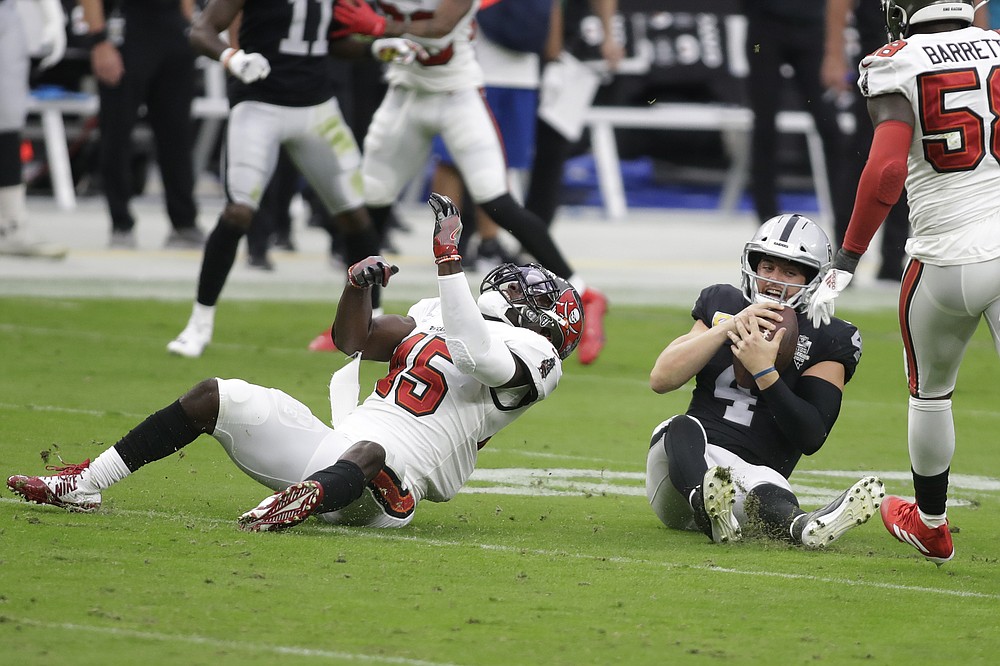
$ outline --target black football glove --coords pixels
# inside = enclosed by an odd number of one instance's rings
[[[384,287],[388,284],[390,277],[399,271],[398,267],[391,264],[381,256],[377,255],[368,257],[350,266],[347,272],[348,279],[351,285],[357,288],[365,288],[377,285]]]

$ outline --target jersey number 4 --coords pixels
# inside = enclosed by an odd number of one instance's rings
[[[946,173],[974,170],[988,153],[1000,163],[1000,68],[993,68],[986,77],[985,82],[981,81],[977,69],[969,68],[923,74],[918,77],[917,88],[919,97],[920,121],[924,136],[924,158],[937,172]],[[982,90],[985,94],[987,107],[992,115],[992,119],[986,119],[968,106],[949,108],[945,107],[945,96],[951,93],[958,93]],[[960,146],[954,149],[949,146],[948,137],[957,134],[960,138]],[[990,146],[986,145],[987,123],[990,129]]]
[[[328,54],[328,39],[329,25],[332,19],[332,9],[333,3],[328,0],[287,0],[292,6],[292,15],[289,25],[288,34],[279,42],[279,52],[290,55],[299,56],[324,56]],[[310,13],[310,5],[315,5],[319,12],[318,21],[308,21]],[[316,35],[311,39],[307,39],[307,27],[313,27],[309,24],[315,25]]]
[[[375,391],[381,398],[387,398],[391,393],[396,404],[416,416],[424,416],[435,412],[440,405],[448,391],[447,381],[443,373],[431,365],[432,360],[439,357],[451,364],[451,359],[445,340],[440,337],[420,333],[412,336],[402,342],[393,353],[388,374],[376,383]],[[419,345],[420,349],[409,359],[412,351]]]

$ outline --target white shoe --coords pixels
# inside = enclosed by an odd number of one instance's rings
[[[18,234],[8,235],[0,234],[0,255],[32,258],[63,259],[69,251],[65,247],[46,242],[26,240]]]
[[[837,539],[850,529],[866,522],[875,514],[880,506],[885,493],[884,485],[878,477],[870,476],[861,479],[832,502],[824,507],[808,513],[796,519],[795,526],[803,528],[796,538],[805,546],[812,548],[821,548]]]
[[[201,356],[206,346],[212,341],[212,325],[204,326],[189,322],[183,331],[172,341],[167,346],[167,352],[190,358],[196,358]]]
[[[712,533],[712,538],[715,543],[724,543],[741,540],[742,535],[741,528],[733,512],[736,499],[736,491],[730,468],[717,466],[709,469],[704,476],[702,490],[704,505],[711,523]]]

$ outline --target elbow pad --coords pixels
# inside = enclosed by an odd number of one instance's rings
[[[792,391],[784,381],[780,379],[759,393],[767,402],[779,428],[788,440],[795,443],[796,447],[805,455],[812,455],[820,449],[839,414],[842,396],[842,392],[834,385],[817,377],[804,376],[799,379],[796,392]]]

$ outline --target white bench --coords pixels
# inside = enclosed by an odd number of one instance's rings
[[[99,97],[95,94],[68,93],[62,96],[46,95],[39,97],[30,94],[27,108],[28,112],[39,114],[42,126],[49,171],[55,199],[60,209],[71,210],[77,206],[68,150],[64,116],[95,116],[99,110]],[[196,176],[201,173],[215,144],[223,120],[228,117],[229,108],[225,87],[225,74],[220,64],[205,58],[198,58],[198,66],[204,70],[205,84],[205,96],[193,99],[191,115],[205,120],[196,139],[193,156]]]
[[[753,113],[748,108],[698,103],[659,103],[644,107],[591,107],[585,115],[590,134],[599,186],[607,215],[614,221],[625,217],[627,208],[614,133],[615,128],[655,130],[709,131],[721,132],[731,163],[723,185],[719,208],[727,212],[735,211],[748,179],[750,164],[749,140],[753,125]],[[811,117],[806,111],[783,111],[778,113],[776,123],[779,132],[804,134],[806,140],[810,163],[822,221],[832,222],[832,207],[822,143]],[[853,132],[853,117],[842,113],[839,119],[844,131]]]

